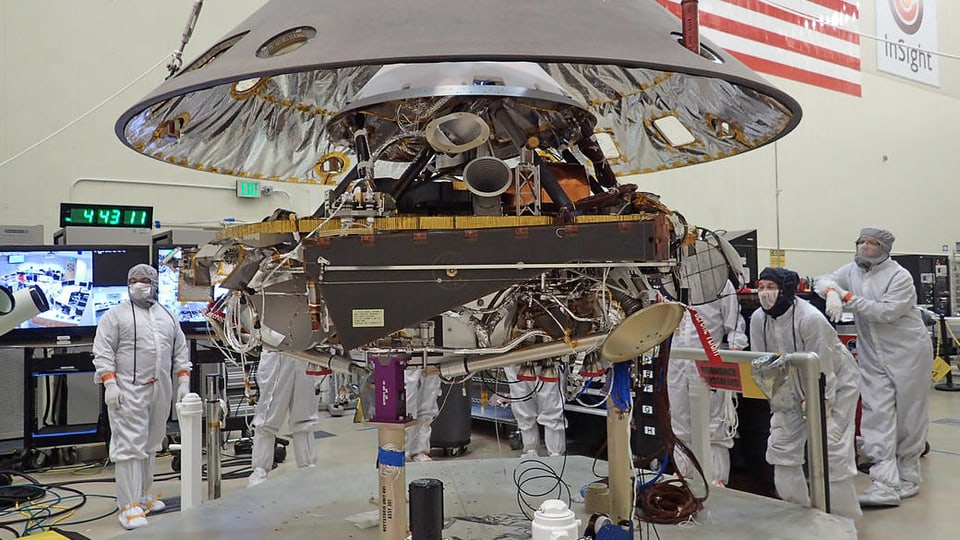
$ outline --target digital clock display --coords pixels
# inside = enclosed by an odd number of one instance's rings
[[[153,221],[153,208],[140,206],[107,205],[91,204],[61,203],[60,216],[60,227],[73,226],[115,227],[122,228],[151,228]]]

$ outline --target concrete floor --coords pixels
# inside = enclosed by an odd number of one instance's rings
[[[343,530],[344,538],[377,539],[376,528],[359,529],[345,522],[345,517],[377,509],[370,501],[374,494],[376,429],[356,424],[348,417],[325,417],[321,428],[332,436],[317,439],[320,457],[317,469],[299,471],[290,458],[271,473],[271,480],[255,489],[245,490],[246,478],[226,479],[222,485],[222,498],[187,512],[151,515],[149,527],[125,535],[114,514],[88,523],[73,524],[109,512],[113,507],[112,467],[62,470],[28,474],[40,484],[71,481],[70,486],[87,494],[87,502],[71,515],[42,522],[98,540],[119,537],[145,538],[192,537],[184,532],[197,532],[197,538],[270,538],[250,529],[250,523],[260,523],[282,533],[277,538],[332,538],[333,528],[316,529],[321,524]],[[960,475],[960,394],[931,390],[930,454],[923,459],[924,483],[920,494],[895,508],[866,511],[856,525],[860,538],[870,540],[916,536],[932,540],[957,538],[955,515],[960,508],[955,491]],[[841,521],[784,503],[730,490],[715,491],[694,524],[678,527],[657,526],[661,538],[849,538]],[[510,471],[518,461],[507,441],[497,437],[493,430],[480,426],[474,432],[467,454],[456,458],[435,457],[435,463],[409,464],[406,480],[424,476],[444,479],[448,519],[462,510],[473,515],[519,512]],[[580,457],[568,459],[565,478],[573,486],[592,478],[592,460]],[[464,532],[475,524],[448,521],[448,528],[462,538],[494,537],[490,532]],[[167,479],[156,484],[164,498],[179,494],[179,481]],[[157,475],[170,472],[170,457],[158,459]],[[0,525],[25,516],[8,508]],[[817,526],[797,535],[790,523]],[[861,490],[870,483],[865,475],[858,476],[857,485]],[[224,473],[243,472],[242,467],[224,466]],[[14,537],[12,533],[0,529],[0,540]],[[34,510],[34,525],[46,510]],[[22,534],[25,523],[9,525]],[[59,502],[65,506],[74,503],[76,497]],[[483,496],[497,488],[498,497]],[[484,483],[468,480],[477,477],[485,479]],[[732,518],[738,528],[730,530]],[[596,472],[604,474],[602,463]],[[44,505],[56,504],[47,498]]]

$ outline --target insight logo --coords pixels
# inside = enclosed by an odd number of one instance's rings
[[[922,24],[923,18],[923,0],[889,0],[890,9],[895,22],[904,33],[912,35],[916,33]]]
[[[891,38],[884,32],[884,49],[883,53],[885,57],[907,68],[911,73],[930,72],[934,71],[933,54],[922,47],[923,38],[916,35],[922,26],[924,12],[923,0],[889,0],[890,10],[896,24],[906,36],[914,36],[920,43],[908,43],[903,37]]]

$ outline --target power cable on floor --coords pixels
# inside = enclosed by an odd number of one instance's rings
[[[537,459],[522,459],[514,470],[513,477],[514,483],[517,489],[517,503],[521,511],[528,520],[533,520],[533,513],[539,508],[530,502],[532,500],[557,499],[565,501],[569,508],[572,502],[570,486],[564,481],[563,476],[566,465],[567,455],[564,453],[561,468],[559,473],[543,460]],[[537,482],[536,487],[545,486],[536,491],[529,486],[533,482]]]

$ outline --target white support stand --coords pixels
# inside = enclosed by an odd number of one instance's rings
[[[608,472],[610,495],[610,518],[616,523],[623,521],[632,521],[633,517],[634,500],[632,496],[634,492],[633,486],[635,481],[630,445],[630,411],[623,411],[616,406],[612,398],[607,397],[607,449],[609,473]]]
[[[186,510],[202,503],[202,465],[201,454],[202,436],[201,431],[203,402],[199,395],[190,392],[176,406],[181,435],[181,509]]]
[[[409,535],[408,507],[406,497],[406,483],[405,466],[395,467],[388,467],[381,463],[378,467],[378,495],[380,510],[380,530],[379,539],[384,540],[406,540]],[[378,428],[378,444],[380,449],[390,449],[403,452],[405,447],[405,429],[412,423],[398,423],[368,422]]]
[[[698,377],[689,383],[689,405],[691,413],[691,449],[700,465],[706,482],[710,483],[714,477],[710,436],[710,425],[711,417],[710,413],[711,397],[711,392],[708,386]]]

